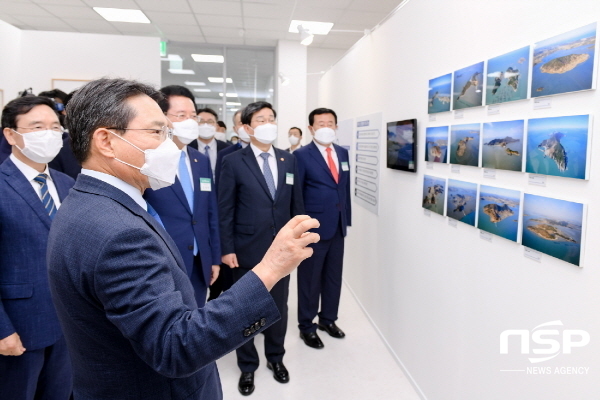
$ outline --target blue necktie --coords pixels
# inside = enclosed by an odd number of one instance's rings
[[[204,149],[205,149],[205,154],[206,156],[209,160],[210,161],[209,149],[210,149],[209,145],[206,145]]]
[[[147,210],[150,215],[164,228],[164,226],[158,214],[154,209],[148,202],[147,204]]]
[[[179,179],[181,183],[184,192],[191,212],[194,213],[193,200],[193,189],[189,173],[185,160],[185,154],[182,150],[181,154],[179,166]],[[194,237],[194,245],[193,254],[197,255],[198,251],[197,244]]]
[[[41,200],[51,220],[53,219],[56,213],[57,209],[53,200],[48,190],[47,181],[48,175],[42,173],[36,176],[33,180],[40,184],[41,196]]]
[[[259,155],[264,159],[263,166],[263,172],[267,186],[271,195],[272,199],[276,198],[275,197],[275,192],[276,194],[274,179],[268,162],[268,158],[271,154],[264,152]]]

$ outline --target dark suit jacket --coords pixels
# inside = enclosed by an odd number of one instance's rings
[[[217,189],[219,184],[223,158],[229,154],[242,149],[242,145],[238,143],[237,144],[229,146],[222,150],[217,153],[217,157],[215,171],[215,182]]]
[[[274,236],[291,218],[304,212],[302,197],[299,184],[296,161],[293,155],[274,147],[278,171],[278,184],[275,199],[272,199],[263,175],[250,145],[244,149],[232,153],[223,158],[218,197],[220,220],[221,246],[223,255],[235,253],[241,268],[251,268],[261,260],[271,244]],[[293,174],[294,184],[286,184],[286,174]]]
[[[217,153],[222,150],[232,145],[216,139],[215,138],[217,145]],[[193,140],[187,147],[191,147],[196,150],[200,151],[202,153],[204,153],[204,149],[200,150],[198,148],[198,140]]]
[[[202,308],[198,309],[184,263],[175,244],[162,226],[124,192],[95,178],[80,174],[73,189],[54,219],[48,242],[48,262],[50,287],[72,360],[74,375],[74,397],[81,400],[116,399],[220,399],[222,394],[215,361],[276,321],[279,315],[271,296],[257,276],[251,272],[225,293]]]
[[[54,344],[62,335],[59,323],[51,299],[46,266],[46,252],[48,235],[52,222],[39,197],[26,178],[9,158],[0,167],[0,340],[16,332],[27,350],[40,349]],[[74,183],[73,179],[59,172],[50,169],[50,174],[62,203]]]
[[[57,156],[49,163],[49,167],[66,174],[70,176],[74,179],[76,179],[82,168],[78,161],[76,159],[73,153],[71,146],[71,142],[68,133],[63,133],[63,146]]]
[[[2,164],[4,160],[8,158],[10,155],[12,151],[12,147],[11,146],[7,141],[3,134],[0,131],[0,164]]]
[[[341,221],[342,234],[346,236],[346,227],[351,225],[350,173],[348,151],[340,146],[333,144],[338,158],[338,171],[339,183],[335,183],[333,176],[323,156],[315,144],[313,141],[309,145],[301,147],[293,153],[298,162],[299,179],[302,188],[306,213],[320,222],[320,227],[312,230],[320,235],[323,241],[332,238]],[[348,163],[348,171],[342,170],[342,162]]]
[[[209,159],[198,151],[188,147],[187,151],[190,161],[194,186],[194,199],[193,210],[191,210],[179,179],[171,186],[155,191],[151,189],[146,190],[144,196],[147,202],[151,204],[159,215],[168,233],[175,242],[184,262],[189,276],[195,289],[199,285],[210,286],[211,266],[221,264],[218,210],[216,195]],[[193,250],[193,241],[195,237],[197,243],[203,269],[194,273]],[[201,191],[200,178],[209,178],[211,191]],[[198,276],[203,280],[197,280]]]

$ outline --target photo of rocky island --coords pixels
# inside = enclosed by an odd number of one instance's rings
[[[478,167],[479,163],[481,131],[481,123],[472,124],[452,125],[450,132],[450,163],[455,164]]]
[[[584,204],[529,194],[525,194],[523,208],[522,241],[523,245],[532,249],[549,255],[580,267],[582,250],[582,238],[584,214]]]
[[[443,216],[444,212],[446,185],[446,179],[427,175],[425,175],[424,178],[423,192],[422,207]]]
[[[448,126],[442,126],[440,127],[427,127],[426,132],[425,161],[428,162],[434,162],[447,163],[448,137]]]
[[[542,41],[535,44],[534,48],[531,93],[531,97],[537,97],[584,90],[592,89],[595,58],[596,36],[596,23],[594,23]]]
[[[452,74],[450,72],[449,74],[429,80],[428,107],[428,114],[444,112],[450,111]]]
[[[486,86],[486,105],[496,104],[519,100],[526,99],[529,81],[530,47],[527,46],[522,48],[488,60]]]
[[[473,183],[450,179],[448,181],[446,212],[447,216],[469,225],[474,226],[476,221],[477,199],[477,184]]]
[[[488,123],[483,123],[482,167],[500,169],[514,171],[522,171],[524,130],[524,120],[517,120],[513,121],[504,121]]]
[[[477,224],[477,228],[512,241],[518,242],[519,213],[520,207],[521,195],[519,191],[512,190],[489,186],[481,185],[480,189]]]
[[[452,107],[455,110],[473,107],[482,106],[484,75],[484,61],[470,66],[454,72]]]
[[[577,115],[572,116],[532,119],[528,120],[527,139],[526,172],[532,173],[579,179],[588,179],[588,166],[589,156],[588,152],[590,135],[590,115]]]

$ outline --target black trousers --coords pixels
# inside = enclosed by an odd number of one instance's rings
[[[278,362],[282,362],[285,352],[284,343],[287,329],[288,313],[288,308],[287,304],[289,295],[289,287],[290,277],[288,276],[279,281],[270,292],[275,302],[281,316],[280,320],[268,328],[263,332],[265,339],[265,354],[267,361],[273,363]],[[236,350],[238,365],[241,371],[245,373],[249,372],[253,372],[259,367],[259,357],[252,338]],[[234,281],[235,283],[250,270],[237,267],[232,269]]]

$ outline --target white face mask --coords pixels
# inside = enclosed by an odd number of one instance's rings
[[[190,143],[198,138],[198,124],[195,120],[191,119],[186,120],[181,122],[173,122],[174,133],[182,143],[186,145]]]
[[[336,133],[333,129],[326,127],[319,129],[315,131],[314,136],[317,141],[323,144],[328,145],[332,143],[335,139],[336,137]]]
[[[257,126],[254,130],[254,135],[255,139],[264,144],[271,144],[276,140],[277,136],[277,125],[269,123]]]
[[[298,144],[300,140],[301,139],[295,136],[289,136],[289,138],[288,138],[292,146],[294,146]]]
[[[14,132],[22,136],[24,141],[24,147],[20,148],[16,146],[22,153],[24,156],[37,163],[45,164],[53,160],[59,152],[63,145],[62,132],[47,130],[23,133],[23,134],[11,129]]]
[[[216,132],[214,136],[216,140],[225,141],[227,140],[225,132]]]
[[[206,140],[211,139],[215,136],[216,130],[216,129],[213,125],[207,124],[200,124],[202,125],[198,125],[197,131],[199,137]]]
[[[250,137],[242,125],[237,131],[239,137],[243,142],[248,143],[250,142]]]
[[[145,164],[140,168],[125,162],[117,158],[115,160],[139,170],[142,174],[147,176],[151,189],[158,190],[169,186],[174,183],[181,155],[181,152],[170,138],[166,138],[156,149],[151,149],[143,150],[133,144],[127,140],[111,131],[110,132],[121,139],[145,154]]]

